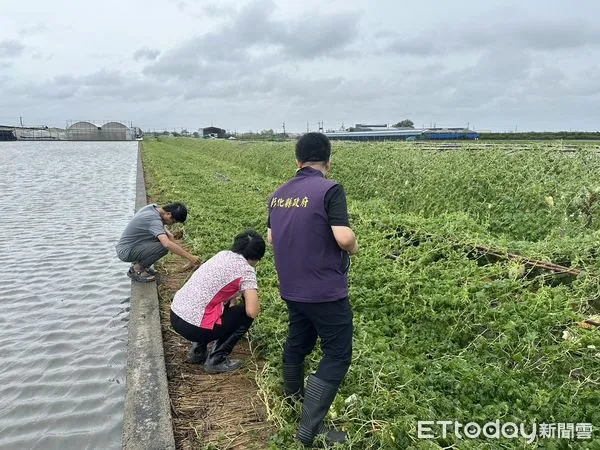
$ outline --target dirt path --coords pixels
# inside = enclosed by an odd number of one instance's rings
[[[175,441],[177,450],[205,449],[232,450],[253,449],[266,449],[268,438],[274,428],[267,421],[266,409],[258,394],[258,388],[254,380],[255,370],[260,370],[261,361],[251,360],[251,353],[248,340],[244,338],[235,346],[232,357],[247,361],[243,368],[231,374],[206,375],[201,366],[187,363],[187,357],[191,344],[172,329],[170,323],[170,304],[175,293],[185,282],[192,272],[180,272],[187,261],[178,257],[170,255],[157,262],[156,268],[159,272],[158,289],[162,334]],[[147,185],[155,185],[154,180],[148,172],[144,170],[144,177]],[[147,203],[155,203],[157,198],[147,197]],[[179,245],[185,248],[185,243],[180,240]],[[182,234],[174,233],[179,240]]]
[[[161,313],[161,323],[175,439],[177,448],[185,450],[203,448],[226,449],[267,449],[267,440],[272,426],[266,422],[266,413],[264,405],[259,398],[253,376],[253,366],[248,341],[244,338],[235,348],[232,356],[248,362],[243,369],[230,374],[209,375],[204,372],[201,366],[187,363],[187,355],[191,344],[172,330],[169,318],[170,303],[176,291],[185,281],[192,272],[178,272],[186,262],[179,258],[167,259],[158,267],[160,278],[158,288]]]

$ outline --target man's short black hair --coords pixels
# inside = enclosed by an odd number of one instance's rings
[[[302,163],[311,162],[321,162],[325,163],[329,161],[331,153],[331,144],[329,138],[321,133],[311,132],[305,134],[298,139],[295,152],[297,160]]]
[[[169,203],[161,208],[166,212],[171,213],[172,217],[176,222],[183,223],[185,222],[188,214],[187,207],[182,203],[177,202],[173,203]]]
[[[249,229],[239,234],[235,238],[231,250],[236,253],[240,254],[248,260],[260,260],[265,254],[266,245],[263,237],[254,230]]]

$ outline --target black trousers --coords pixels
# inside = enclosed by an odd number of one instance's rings
[[[171,310],[170,315],[171,324],[175,331],[187,340],[201,344],[207,344],[212,341],[217,340],[225,340],[237,329],[243,325],[249,327],[253,324],[253,319],[247,316],[245,310],[245,306],[242,304],[231,307],[226,307],[221,318],[222,324],[218,325],[216,324],[212,330],[198,327],[188,323],[178,316]]]
[[[320,303],[307,303],[287,301],[289,319],[288,336],[284,347],[283,358],[283,363],[298,364],[302,363],[307,355],[311,353],[314,348],[317,338],[320,337],[323,356],[315,376],[324,381],[337,386],[341,383],[347,372],[351,362],[352,352],[353,315],[348,297],[337,301]]]

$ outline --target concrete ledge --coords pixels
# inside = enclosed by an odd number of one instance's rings
[[[127,355],[126,382],[122,445],[124,449],[175,449],[169,396],[165,365],[156,283],[142,283],[132,282]],[[138,159],[136,197],[135,211],[146,204],[146,194],[141,157],[141,142],[138,146]]]

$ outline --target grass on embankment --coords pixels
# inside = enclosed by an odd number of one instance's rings
[[[584,152],[574,157],[559,159],[541,147],[536,153],[508,154],[500,149],[477,153],[467,151],[427,153],[405,144],[334,144],[332,177],[343,184],[348,194],[352,225],[361,245],[361,253],[353,258],[350,281],[355,323],[353,364],[328,417],[351,434],[352,449],[437,448],[454,444],[462,448],[480,448],[484,442],[497,448],[521,448],[523,440],[484,441],[458,440],[454,435],[427,441],[417,439],[417,420],[438,420],[522,422],[581,422],[599,424],[600,332],[576,326],[591,312],[589,304],[598,294],[598,282],[588,277],[554,286],[541,276],[528,278],[510,262],[483,264],[447,238],[449,233],[460,240],[485,239],[486,243],[550,252],[558,249],[594,268],[599,266],[595,254],[588,253],[597,235],[597,224],[586,222],[597,213],[595,202],[586,211],[568,199],[580,196],[585,205],[587,188],[593,187],[589,169],[599,163]],[[268,195],[295,172],[291,143],[206,141],[187,139],[163,139],[144,141],[143,163],[156,182],[147,191],[160,201],[184,201],[191,209],[185,228],[193,251],[207,258],[230,245],[234,234],[249,226],[265,234]],[[263,311],[250,336],[268,363],[257,381],[279,431],[270,439],[273,448],[292,448],[298,412],[282,405],[280,362],[286,327],[287,312],[278,294],[271,250],[257,267]],[[417,243],[406,240],[397,230],[408,228],[440,233]],[[308,362],[313,370],[320,356],[316,351]],[[553,196],[553,208],[545,199]]]

